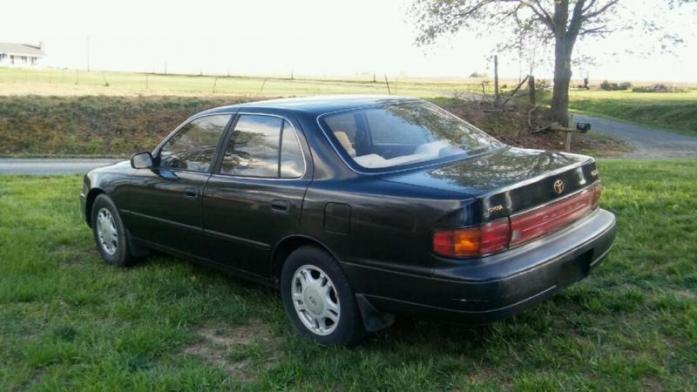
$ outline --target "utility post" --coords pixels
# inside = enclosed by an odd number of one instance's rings
[[[494,103],[496,107],[498,107],[500,102],[499,80],[498,67],[498,55],[494,55],[494,89],[495,99]]]
[[[90,72],[90,37],[91,36],[87,35],[86,40],[86,68],[87,72]]]

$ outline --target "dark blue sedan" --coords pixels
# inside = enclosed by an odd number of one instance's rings
[[[515,148],[502,143],[463,120],[430,103],[412,98],[347,96],[273,100],[215,108],[190,117],[151,151],[135,154],[129,161],[91,171],[85,176],[81,204],[86,223],[93,229],[98,251],[107,263],[126,267],[153,249],[194,260],[237,276],[279,288],[288,317],[301,334],[323,344],[356,344],[367,334],[389,326],[397,314],[435,315],[475,322],[486,322],[509,316],[549,297],[584,277],[606,256],[614,239],[615,217],[598,206],[602,187],[594,158],[574,154]]]

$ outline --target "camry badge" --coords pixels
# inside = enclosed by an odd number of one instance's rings
[[[553,186],[554,190],[557,194],[561,194],[564,191],[565,185],[564,181],[560,180],[562,179],[558,179],[554,182]]]

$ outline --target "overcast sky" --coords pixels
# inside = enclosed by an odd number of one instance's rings
[[[405,14],[411,0],[361,0],[223,1],[203,0],[184,2],[159,0],[79,1],[24,0],[4,2],[0,27],[0,42],[44,43],[47,55],[43,65],[74,68],[86,68],[89,41],[91,69],[149,71],[199,73],[266,74],[347,75],[362,73],[419,76],[466,76],[475,71],[492,73],[486,59],[495,43],[494,30],[491,37],[483,38],[464,32],[451,39],[443,39],[435,46],[420,48],[414,45],[415,30]],[[615,56],[608,54],[632,48],[637,37],[617,37],[613,39],[580,44],[579,50],[596,57],[599,64],[575,69],[575,78],[587,73],[592,79],[697,81],[697,45],[693,35],[697,29],[693,15],[674,18],[670,21],[688,40],[674,56],[656,55],[647,57]],[[502,74],[517,77],[521,71],[518,62],[503,55]],[[656,12],[645,1],[633,0],[641,12]],[[549,69],[539,69],[538,74],[549,78]]]

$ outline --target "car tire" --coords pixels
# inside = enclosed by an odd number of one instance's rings
[[[111,199],[106,194],[100,194],[96,198],[93,204],[91,212],[91,223],[93,234],[97,249],[104,261],[109,264],[120,267],[126,267],[132,265],[135,260],[131,252],[128,239],[128,235],[117,208]]]
[[[287,257],[281,272],[281,295],[286,313],[300,335],[326,346],[339,345],[352,346],[363,340],[366,333],[354,294],[348,280],[336,261],[328,252],[313,246],[303,246],[294,251]]]

